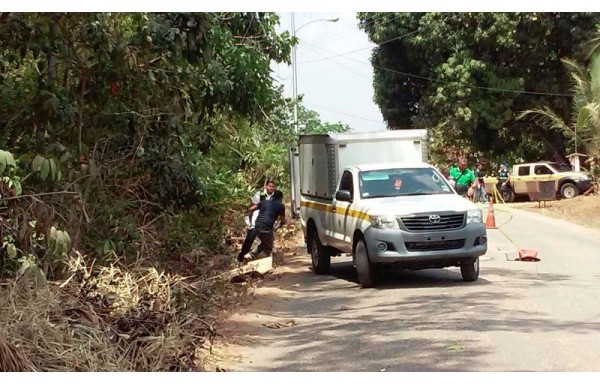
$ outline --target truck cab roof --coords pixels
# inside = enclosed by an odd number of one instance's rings
[[[351,167],[348,167],[348,169],[355,169],[359,171],[371,171],[384,169],[407,168],[433,168],[433,166],[427,163],[421,162],[388,162],[386,163],[362,164],[355,165]]]

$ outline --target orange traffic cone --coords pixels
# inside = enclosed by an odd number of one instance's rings
[[[490,201],[489,210],[488,208],[488,213],[486,221],[486,228],[489,229],[494,229],[498,228],[496,227],[494,211],[493,206],[493,201]]]

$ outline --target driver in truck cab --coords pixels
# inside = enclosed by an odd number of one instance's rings
[[[393,191],[395,194],[399,194],[403,192],[402,186],[403,182],[401,176],[399,175],[395,175],[390,179],[392,179],[392,183]]]

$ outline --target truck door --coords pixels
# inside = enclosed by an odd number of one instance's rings
[[[533,180],[537,181],[541,181],[550,180],[552,176],[554,173],[551,168],[544,164],[539,164],[534,166],[534,171]]]
[[[352,202],[340,201],[336,200],[334,196],[333,203],[333,234],[335,247],[341,250],[341,251],[350,253],[352,250],[352,233],[348,233],[353,231],[355,218],[353,216]],[[355,196],[353,177],[352,173],[349,171],[344,171],[340,180],[338,190],[349,190],[353,201]]]
[[[554,179],[554,187],[557,192],[559,186],[558,184],[560,178],[554,177],[555,171],[545,164],[538,164],[533,166],[533,171],[532,180],[537,183],[543,181],[549,181]],[[539,183],[536,187],[536,191],[540,192],[539,191]]]
[[[527,164],[525,165],[521,165],[516,167],[516,171],[514,175],[511,175],[512,182],[511,183],[514,190],[516,194],[526,194],[527,192],[526,182],[532,180],[532,169],[531,165]]]

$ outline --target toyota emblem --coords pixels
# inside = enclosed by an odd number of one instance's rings
[[[430,215],[429,217],[429,221],[432,223],[439,223],[441,221],[441,217],[438,215]]]

